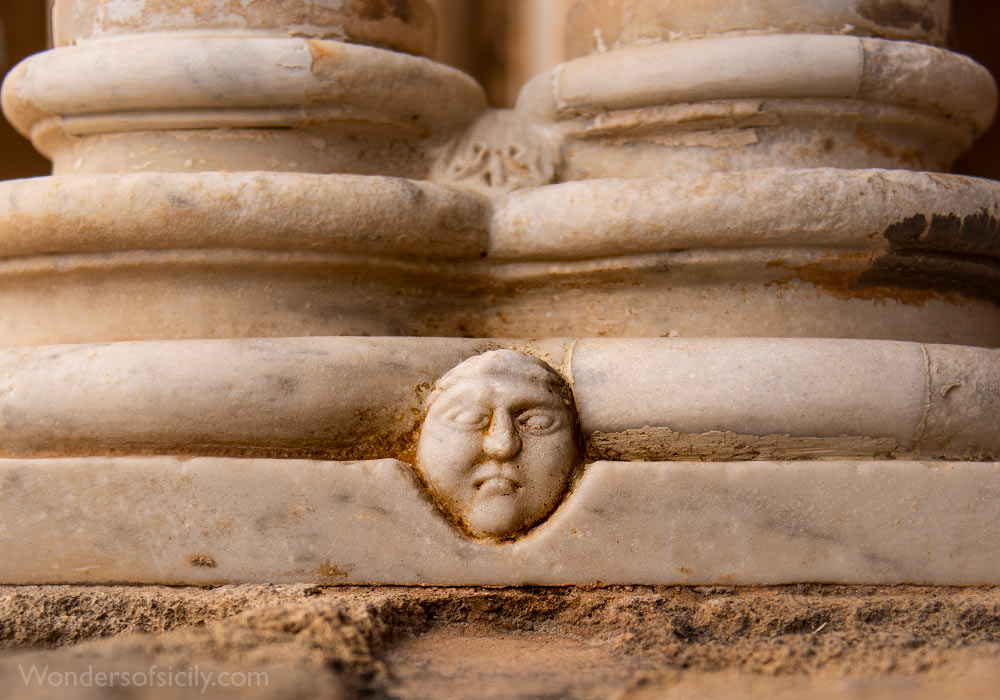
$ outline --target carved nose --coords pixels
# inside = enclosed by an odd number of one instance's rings
[[[484,438],[483,448],[486,455],[496,459],[508,459],[518,454],[522,446],[520,435],[511,416],[506,411],[495,411],[491,424]]]

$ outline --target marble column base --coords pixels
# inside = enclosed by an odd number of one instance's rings
[[[1000,539],[1000,465],[992,462],[840,461],[707,463],[599,462],[589,465],[554,514],[522,539],[505,545],[468,539],[441,516],[406,463],[393,460],[342,462],[255,459],[153,457],[149,458],[0,459],[0,582],[12,584],[312,582],[326,584],[514,585],[603,584],[755,584],[811,583],[975,585],[1000,583],[1000,556],[993,544]]]

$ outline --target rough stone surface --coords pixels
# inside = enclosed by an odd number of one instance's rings
[[[27,587],[0,588],[0,678],[8,698],[104,697],[98,689],[63,690],[25,686],[20,675],[34,664],[56,672],[94,670],[148,672],[151,664],[180,671],[197,664],[203,672],[263,671],[268,673],[268,688],[211,689],[213,696],[257,697],[536,698],[541,691],[553,698],[737,697],[742,698],[800,697],[803,687],[816,697],[982,697],[992,691],[1000,654],[1000,606],[996,589],[884,588],[805,586],[760,589],[706,588],[525,589],[493,590],[474,589],[320,588],[313,586],[240,586],[211,589]],[[117,688],[122,698],[192,697],[184,688]]]

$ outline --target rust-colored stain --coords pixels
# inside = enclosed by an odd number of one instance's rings
[[[415,453],[416,425],[407,431],[399,433],[374,427],[369,432],[359,431],[346,437],[330,434],[292,440],[287,444],[277,441],[273,444],[249,445],[204,442],[199,444],[180,443],[158,446],[145,443],[120,443],[115,447],[92,443],[86,443],[46,450],[20,450],[0,445],[0,455],[11,457],[49,458],[70,457],[86,457],[96,455],[141,457],[148,456],[169,456],[183,460],[192,460],[207,456],[218,457],[276,459],[299,459],[345,461],[394,458],[409,462]],[[191,481],[190,477],[182,474],[181,481]]]
[[[892,143],[878,136],[864,127],[857,127],[855,134],[858,140],[868,148],[870,153],[879,154],[891,159],[898,160],[903,164],[915,169],[922,170],[926,169],[926,161],[924,153],[920,150],[915,148],[896,150]]]
[[[666,427],[647,426],[640,429],[630,429],[615,433],[593,432],[587,439],[587,456],[591,461],[692,461],[696,462],[774,460],[857,459],[894,458],[903,452],[893,438],[843,435],[838,437],[796,437],[776,434],[764,435],[741,434],[727,431],[712,431],[704,433],[678,433]]]
[[[211,556],[205,555],[197,554],[189,557],[187,562],[192,566],[210,568],[216,568],[217,564],[215,560]]]
[[[332,57],[334,53],[331,49],[331,44],[322,41],[309,39],[307,43],[314,64],[320,60]]]
[[[884,234],[890,246],[889,254],[879,258],[871,268],[860,275],[857,281],[858,286],[892,286],[912,291],[933,290],[946,296],[955,295],[1000,304],[1000,221],[989,211],[982,210],[963,218],[953,214],[915,215],[890,226]]]
[[[318,575],[325,579],[342,578],[346,578],[354,568],[354,565],[348,565],[342,568],[332,564],[328,561],[327,561],[318,568]]]
[[[845,257],[854,257],[849,254],[832,256],[829,260],[801,265],[791,265],[778,260],[767,266],[785,269],[792,274],[766,282],[764,287],[792,288],[803,282],[809,284],[838,299],[844,300],[885,301],[894,301],[911,306],[920,307],[930,300],[943,298],[958,304],[959,298],[955,295],[951,295],[931,289],[912,289],[880,284],[861,284],[861,279],[871,268],[859,274],[848,269],[833,267],[839,263],[843,263]]]
[[[914,215],[889,227],[884,234],[894,252],[910,252],[919,251],[984,256],[995,261],[1000,257],[1000,221],[991,211],[981,210],[963,218],[953,214],[933,214],[929,219],[923,214]]]
[[[393,458],[406,462],[411,462],[415,459],[416,445],[420,414],[400,415],[396,417],[396,424],[401,426],[411,422],[408,430],[391,432],[384,429],[385,421],[378,409],[359,409],[356,413],[359,426],[368,425],[372,426],[370,430],[361,430],[352,435],[348,444],[338,445],[336,460],[355,460]]]
[[[766,267],[786,269],[793,274],[772,280],[767,286],[788,286],[797,281],[806,282],[837,298],[876,301],[893,301],[918,307],[933,299],[959,305],[968,298],[1000,304],[1000,221],[989,211],[982,210],[964,218],[953,214],[915,215],[891,225],[882,234],[889,246],[888,252],[880,255],[869,253],[845,253],[830,255],[819,261],[803,265],[791,265],[782,259],[771,260]],[[854,272],[869,260],[868,265]]]

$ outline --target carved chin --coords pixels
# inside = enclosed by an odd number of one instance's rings
[[[525,526],[526,517],[519,504],[519,499],[512,495],[496,495],[478,499],[466,512],[463,519],[465,525],[471,533],[476,536],[501,539],[511,537],[519,533]]]

